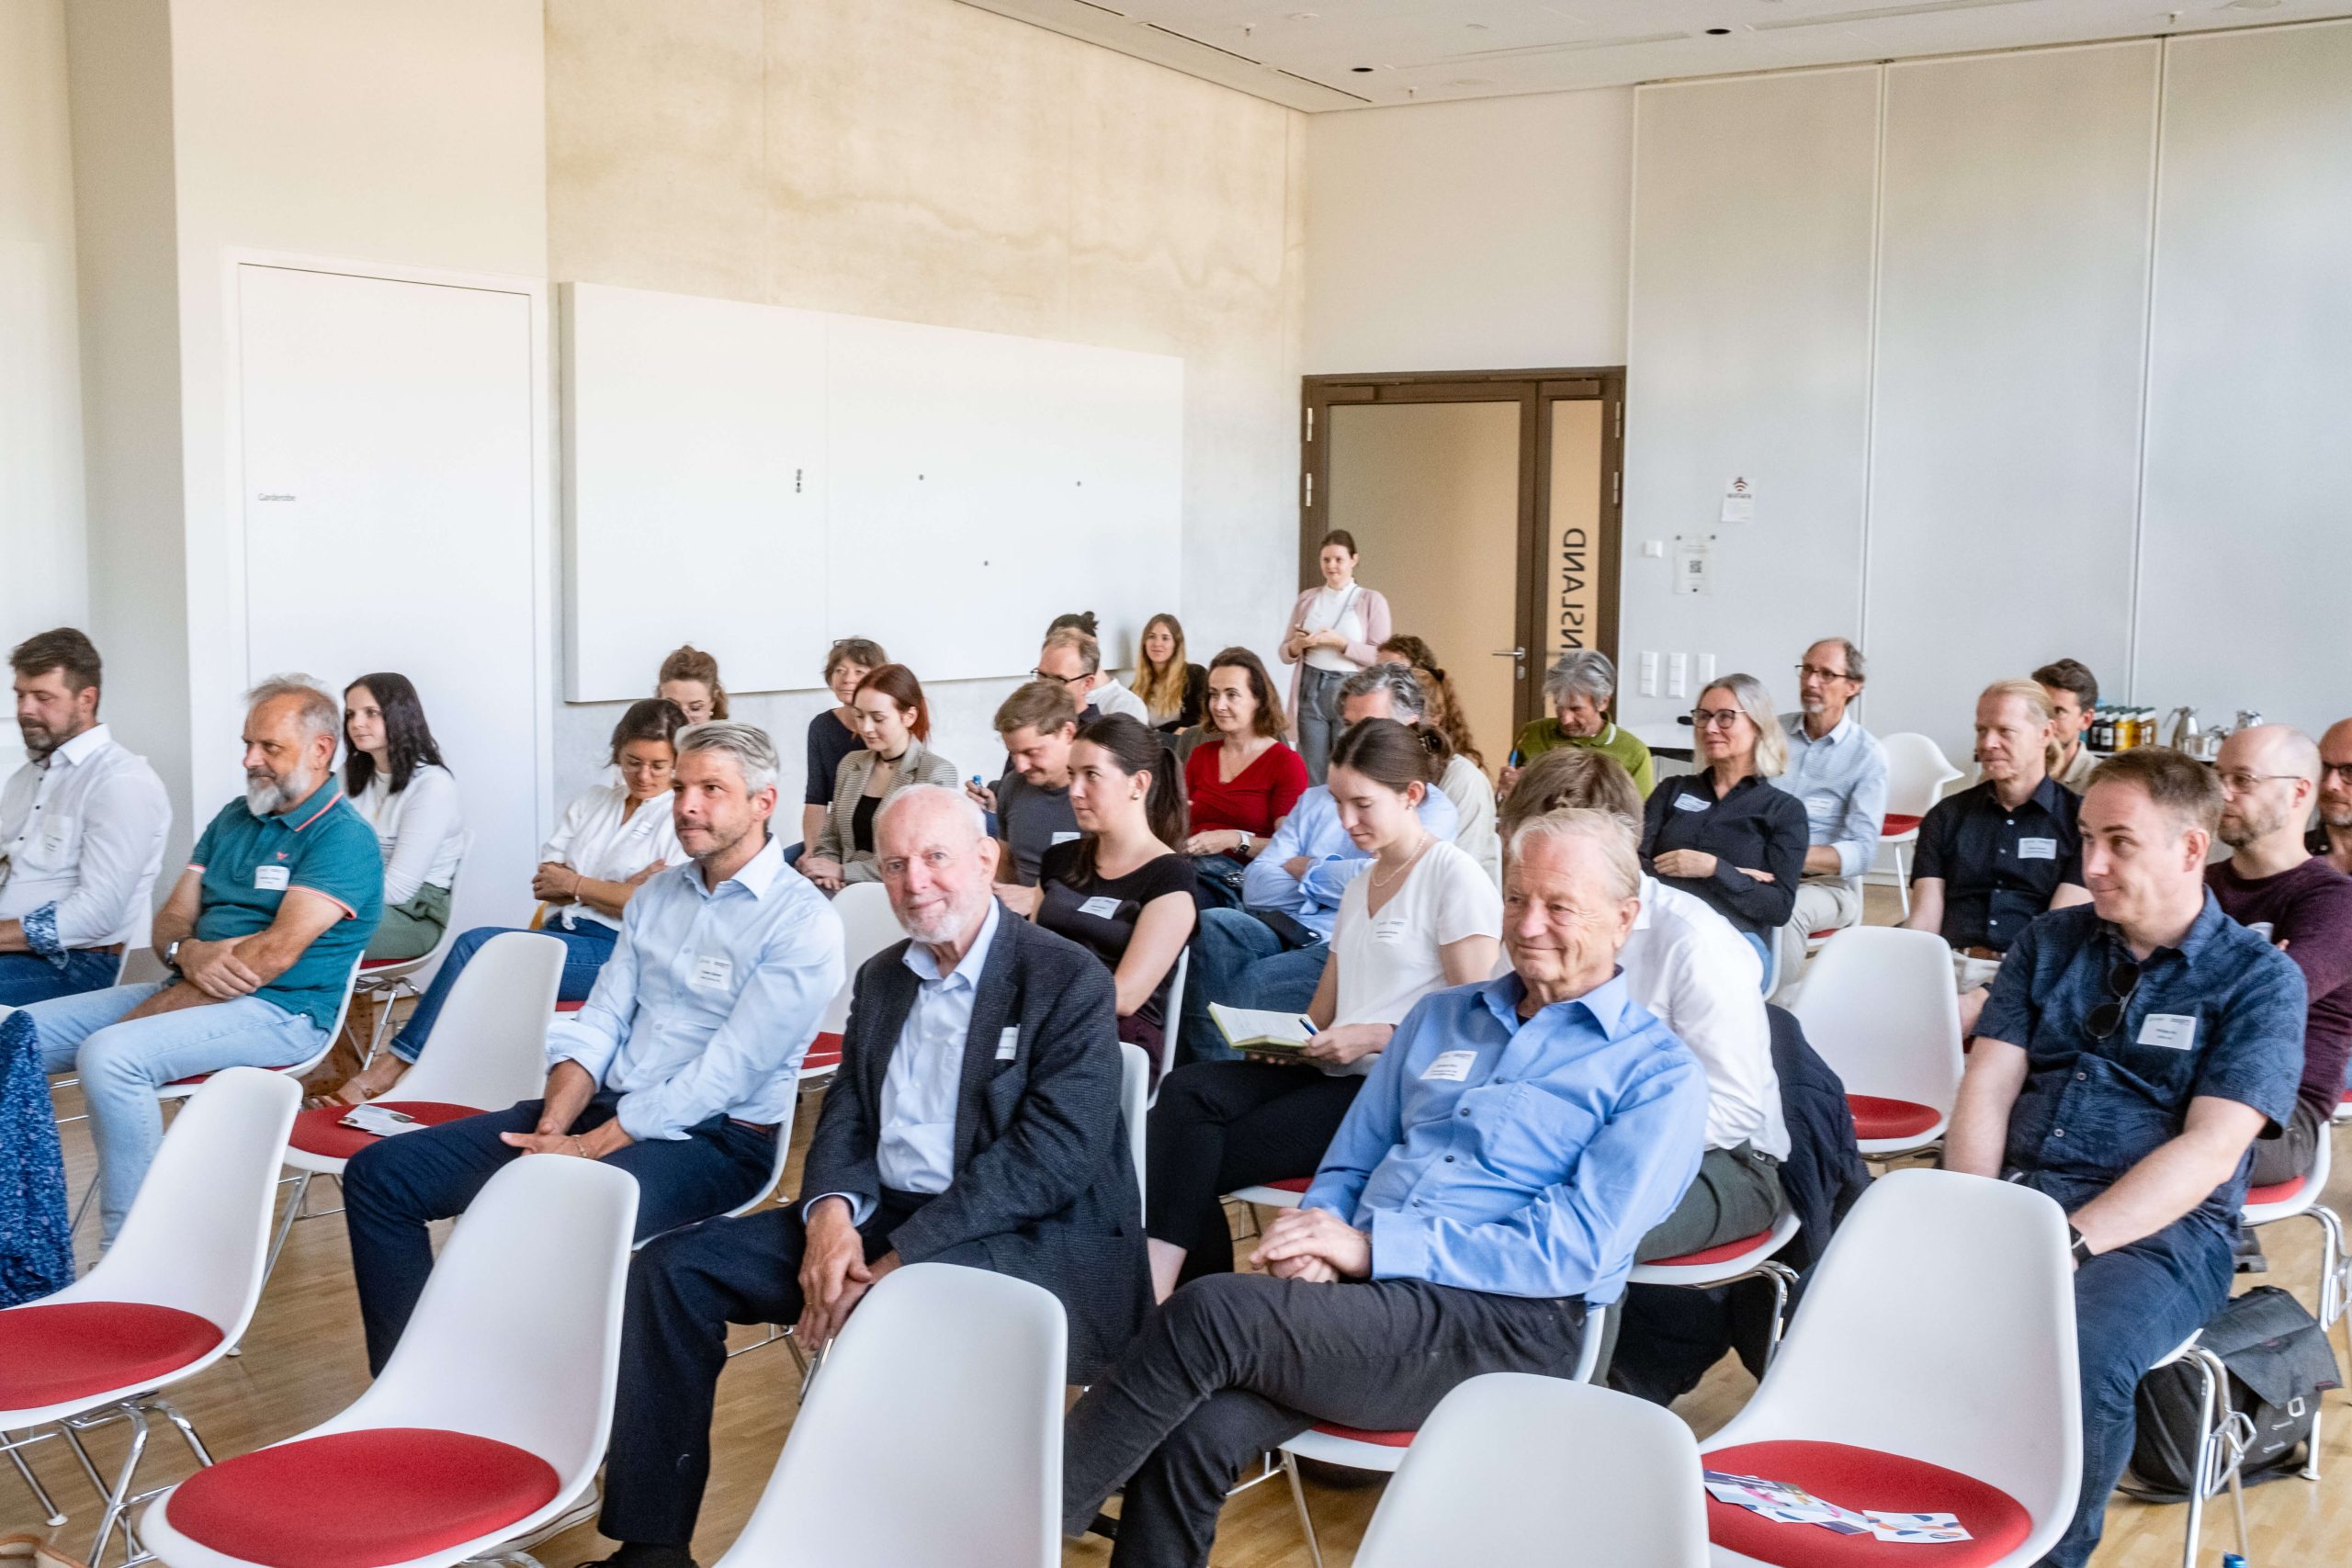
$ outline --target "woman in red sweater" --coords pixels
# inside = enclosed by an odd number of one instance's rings
[[[1218,652],[1209,668],[1205,724],[1220,742],[1196,746],[1186,760],[1185,775],[1191,831],[1183,848],[1194,857],[1200,898],[1204,907],[1240,908],[1242,870],[1309,785],[1306,766],[1298,752],[1283,741],[1284,716],[1265,668],[1254,653],[1238,646]]]

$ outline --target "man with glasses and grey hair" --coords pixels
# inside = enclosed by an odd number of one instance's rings
[[[111,1243],[163,1139],[160,1086],[238,1065],[283,1068],[320,1055],[341,1010],[351,975],[382,912],[382,862],[372,828],[350,807],[332,765],[342,728],[340,705],[305,676],[266,680],[251,693],[243,733],[246,794],[221,808],[203,832],[152,929],[152,942],[173,977],[162,983],[124,986],[36,1003],[0,1023],[0,1027],[33,1029],[49,1072],[78,1072],[98,1156],[103,1236]]]
[[[1860,923],[1864,909],[1861,879],[1875,856],[1886,810],[1887,762],[1882,744],[1851,716],[1849,705],[1863,688],[1865,666],[1861,651],[1846,637],[1820,638],[1806,649],[1798,667],[1800,710],[1779,716],[1787,737],[1787,767],[1770,782],[1804,805],[1810,840],[1792,919],[1780,930],[1780,974],[1784,987],[1800,977],[1808,939],[1815,933],[1840,931]]]
[[[1646,798],[1656,782],[1654,759],[1646,744],[1611,721],[1608,714],[1617,687],[1617,674],[1610,659],[1596,650],[1576,649],[1563,653],[1545,672],[1544,696],[1554,711],[1553,716],[1532,721],[1521,730],[1509,762],[1501,776],[1501,792],[1508,795],[1523,764],[1546,751],[1566,746],[1600,750],[1617,761],[1633,778],[1638,792]]]
[[[2352,875],[2352,717],[2333,724],[2320,739],[2320,774],[2316,818],[2305,841],[2308,850],[2341,871]]]
[[[775,1168],[778,1136],[788,1135],[799,1064],[844,976],[842,925],[825,897],[785,863],[769,824],[777,802],[778,757],[766,733],[749,724],[718,719],[678,731],[672,813],[677,839],[690,860],[648,879],[628,904],[616,946],[582,1010],[548,1032],[548,1077],[543,1098],[377,1142],[352,1157],[344,1176],[348,1233],[371,1372],[381,1371],[410,1318],[433,1265],[428,1222],[458,1215],[501,1166],[524,1156],[608,1160],[638,1180],[637,1235],[640,1240],[727,1212],[757,1197]]]
[[[2290,1121],[2303,1055],[2306,986],[2290,958],[2225,914],[2204,883],[2205,862],[2226,801],[2213,771],[2176,750],[2150,748],[2125,751],[2099,765],[2081,802],[2082,869],[2091,903],[2052,909],[2022,926],[1984,1008],[1944,1146],[1948,1170],[2018,1182],[2053,1198],[2066,1213],[2072,1240],[2084,1437],[2077,1510],[2066,1533],[2043,1561],[2059,1568],[2081,1568],[2099,1541],[2107,1500],[2132,1449],[2135,1391],[2144,1372],[2222,1310],[2230,1291],[2233,1247],[2254,1142]]]

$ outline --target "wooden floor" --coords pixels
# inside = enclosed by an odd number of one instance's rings
[[[367,1380],[342,1219],[334,1215],[299,1223],[238,1358],[226,1359],[171,1393],[220,1458],[242,1453],[304,1429],[349,1404]],[[772,1346],[730,1362],[720,1386],[714,1473],[695,1547],[701,1562],[713,1562],[734,1538],[762,1491],[794,1416],[797,1382],[789,1351]],[[2255,1568],[2290,1568],[2344,1561],[2352,1543],[2352,1400],[2340,1392],[2326,1396],[2325,1481],[2276,1481],[2246,1495]],[[1279,1480],[1246,1491],[1227,1506],[1214,1561],[1223,1568],[1311,1568],[1285,1486]],[[2115,1499],[2097,1568],[2170,1568],[2180,1562],[2183,1510]],[[1309,1496],[1329,1568],[1348,1563],[1380,1493],[1376,1484],[1347,1489],[1308,1482]],[[97,1512],[85,1482],[55,1443],[36,1450],[35,1466],[72,1517],[52,1538],[76,1557],[85,1552]],[[2311,1302],[2319,1248],[2315,1224],[2288,1221],[2262,1234],[2272,1265],[2267,1279]],[[1676,1408],[1702,1437],[1724,1424],[1752,1393],[1752,1380],[1729,1358]],[[586,1525],[548,1541],[536,1554],[550,1568],[602,1558],[610,1547]],[[44,1531],[28,1492],[0,1466],[0,1531]],[[152,1444],[142,1485],[185,1474],[191,1463],[174,1438],[160,1434]],[[2202,1564],[2215,1564],[2236,1542],[2226,1496],[2209,1507]],[[85,1122],[65,1128],[69,1174],[77,1194],[91,1174]],[[2352,1158],[2339,1157],[2329,1201],[2340,1212],[2352,1212]],[[1066,1549],[1068,1564],[1107,1562],[1108,1544],[1092,1538]],[[817,1101],[808,1100],[795,1143],[804,1148]],[[103,1464],[120,1449],[107,1434],[92,1443]],[[338,1201],[330,1183],[321,1183],[312,1201],[322,1207]],[[786,1188],[797,1190],[797,1152]]]

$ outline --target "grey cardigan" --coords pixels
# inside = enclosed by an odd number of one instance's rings
[[[834,792],[822,829],[809,852],[841,863],[846,883],[880,880],[871,852],[854,851],[854,812],[873,773],[882,759],[871,750],[861,750],[845,756],[837,771]],[[922,741],[910,739],[884,797],[915,783],[956,787],[959,777],[953,762],[930,751]]]

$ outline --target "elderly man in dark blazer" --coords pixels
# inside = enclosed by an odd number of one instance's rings
[[[1121,1067],[1110,973],[1085,950],[1011,914],[991,895],[997,851],[977,809],[956,791],[918,784],[889,797],[876,821],[877,858],[895,913],[910,939],[876,955],[858,971],[839,1075],[829,1089],[805,1164],[802,1202],[677,1232],[650,1244],[633,1264],[600,1530],[624,1546],[605,1562],[622,1568],[688,1568],[691,1534],[708,1472],[709,1428],[728,1323],[791,1322],[812,1348],[836,1332],[870,1286],[901,1263],[942,1261],[998,1270],[1052,1290],[1068,1308],[1070,1380],[1090,1382],[1133,1337],[1150,1303],[1138,1195],[1120,1109]]]

